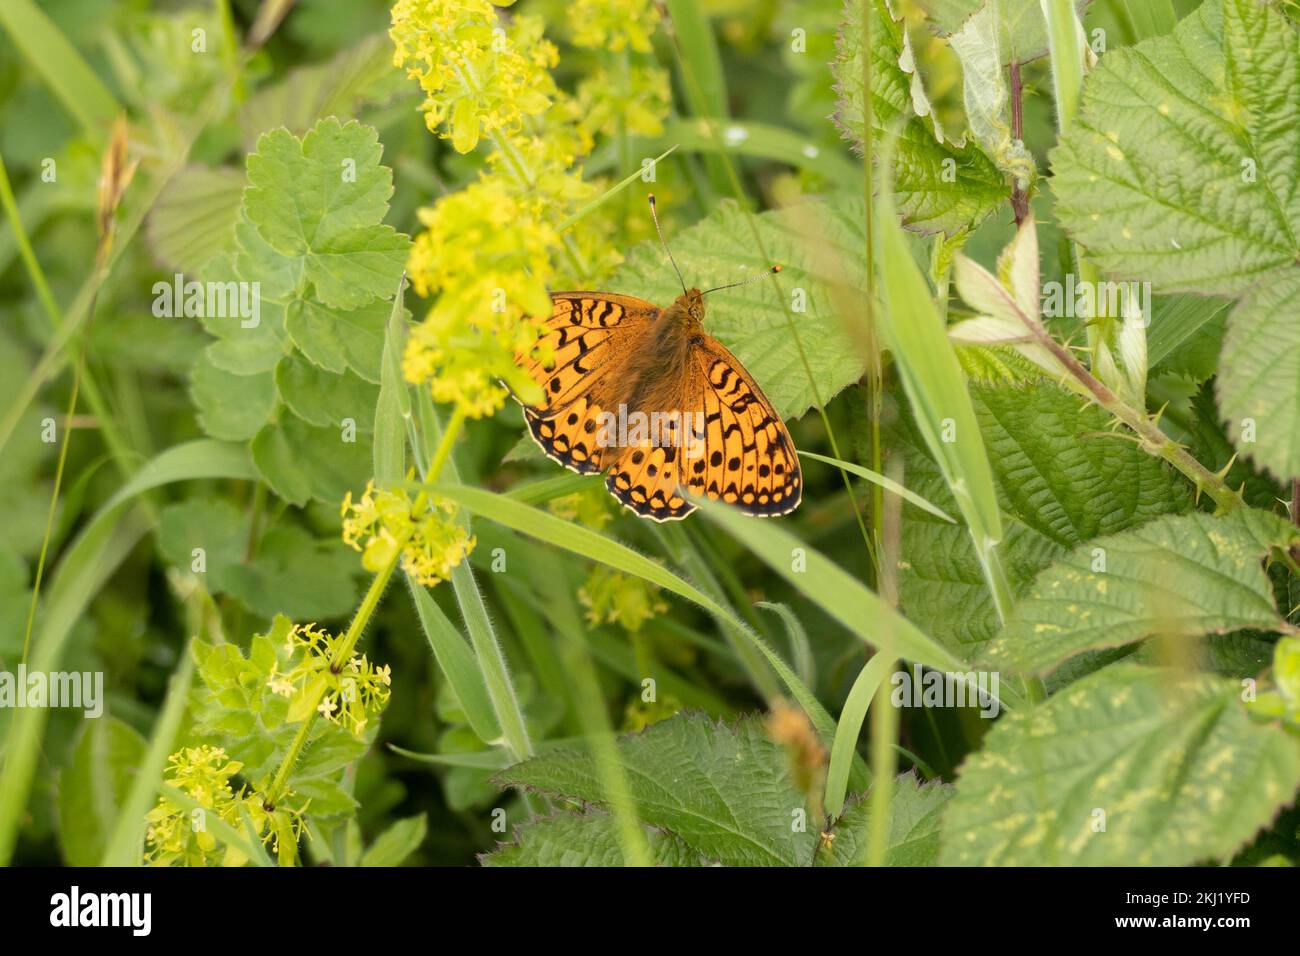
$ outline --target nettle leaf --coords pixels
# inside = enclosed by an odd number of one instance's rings
[[[1016,606],[1003,634],[983,651],[982,665],[1042,674],[1067,658],[1086,650],[1120,646],[1156,634],[1167,637],[1188,637],[1246,629],[1278,630],[1287,627],[1275,607],[1272,586],[1261,564],[1266,554],[1300,540],[1300,530],[1269,513],[1242,509],[1221,518],[1199,513],[1160,518],[1136,529],[1092,540],[1043,572]]]
[[[353,121],[343,124],[333,117],[320,121],[300,139],[285,129],[273,130],[260,136],[256,151],[247,157],[248,186],[244,199],[244,213],[267,245],[281,255],[301,262],[304,280],[313,286],[315,300],[329,307],[356,308],[376,298],[393,296],[405,262],[410,239],[381,223],[393,190],[391,171],[379,164],[382,151],[376,130]]]
[[[1216,385],[1221,413],[1227,419],[1229,432],[1235,445],[1281,480],[1300,475],[1300,320],[1300,270],[1264,286],[1244,297],[1231,315],[1220,358],[1220,372]]]
[[[731,726],[719,724],[700,714],[685,714],[653,725],[640,734],[619,737],[620,756],[628,774],[631,794],[642,822],[671,832],[706,859],[728,865],[811,865],[818,838],[814,824],[800,832],[792,825],[798,812],[806,812],[805,801],[790,780],[786,753],[767,736],[760,721],[748,719]],[[503,786],[524,786],[558,797],[604,806],[604,793],[592,757],[587,752],[557,751],[523,762],[500,773],[495,780]]]
[[[1004,716],[987,735],[982,749],[968,758],[959,771],[956,793],[942,819],[942,865],[1172,866],[1227,860],[1294,798],[1300,783],[1300,743],[1277,725],[1253,721],[1241,704],[1239,683],[1182,671],[1117,664],[1084,678],[1042,704]]]
[[[195,361],[190,370],[190,396],[196,406],[198,422],[207,434],[221,440],[243,441],[253,437],[269,418],[275,403],[275,385],[270,371],[251,375],[234,374],[216,365],[209,345]]]
[[[372,450],[370,439],[358,428],[353,441],[344,440],[348,429],[341,427],[317,427],[291,414],[285,414],[276,422],[264,425],[251,442],[254,465],[276,494],[293,504],[304,505],[311,499],[338,503],[349,490],[359,493],[366,483],[371,468]]]
[[[1005,533],[1002,548],[1008,578],[1015,593],[1022,593],[1038,573],[1071,550],[1099,535],[1114,534],[1164,515],[1182,513],[1192,506],[1191,492],[1171,468],[1110,431],[1108,414],[1045,381],[1025,388],[971,384],[971,396],[994,474]],[[1002,630],[966,527],[941,521],[909,505],[904,512],[900,590],[902,609],[922,630],[955,648],[986,643]],[[905,484],[918,494],[953,514],[955,505],[941,474],[915,437],[906,458]]]
[[[1171,36],[1153,38],[1108,54],[1087,79],[1078,118],[1052,154],[1057,213],[1067,230],[1086,247],[1090,258],[1109,274],[1152,281],[1159,291],[1234,295],[1273,273],[1294,269],[1300,254],[1300,190],[1295,187],[1300,158],[1300,66],[1296,31],[1278,14],[1256,0],[1210,0],[1179,24]]]
[[[66,864],[72,866],[95,866],[99,863],[147,748],[145,739],[128,724],[114,717],[106,716],[102,719],[86,720],[73,750],[72,759],[59,778],[59,836]]]
[[[899,133],[894,173],[898,207],[906,225],[921,232],[954,234],[972,228],[1007,199],[1010,191],[1001,172],[976,143],[954,142],[939,126],[924,91],[905,29],[892,16],[885,0],[848,0],[832,67],[839,99],[835,121],[860,153],[863,149],[866,111],[862,40],[864,11],[870,10],[872,33],[871,67],[873,128],[878,135],[890,130],[900,118],[907,120]]]
[[[935,866],[938,862],[940,843],[940,824],[942,812],[953,793],[953,787],[937,782],[923,783],[911,772],[895,778],[891,795],[887,850],[885,862],[889,866]],[[820,850],[815,858],[818,866],[860,866],[865,858],[871,815],[870,797],[865,795],[853,800],[845,809],[833,828],[834,839],[829,848]]]
[[[736,354],[784,418],[798,418],[815,403],[809,377],[792,342],[787,307],[793,315],[795,327],[824,402],[864,373],[863,352],[849,331],[860,318],[841,312],[845,297],[837,296],[836,285],[860,288],[865,244],[864,205],[859,197],[838,197],[832,202],[812,201],[778,212],[765,212],[751,215],[732,202],[724,202],[704,220],[672,237],[673,252],[688,283],[703,288],[739,281],[779,263],[782,273],[767,280],[708,296],[705,328]],[[607,285],[618,292],[637,295],[665,308],[681,294],[680,284],[657,243],[644,243],[636,247]],[[766,260],[754,239],[753,228],[759,231]]]
[[[251,528],[249,517],[225,500],[190,500],[163,508],[158,532],[160,552],[166,561],[186,572],[194,570],[195,549],[203,549],[203,580],[211,592],[228,594],[259,615],[270,617],[279,612],[297,620],[320,620],[344,615],[356,604],[355,554],[340,541],[316,539],[304,529],[291,525],[277,525],[261,536],[250,560],[248,550]]]
[[[623,866],[624,860],[617,838],[617,828],[612,816],[601,810],[581,814],[559,812],[532,822],[516,830],[514,843],[502,845],[479,858],[482,865],[492,867],[596,867]],[[650,827],[643,827],[653,863],[659,866],[684,867],[705,865],[703,858],[676,836]]]
[[[275,382],[282,399],[299,418],[317,426],[338,426],[348,419],[355,421],[358,432],[373,432],[374,413],[378,397],[378,387],[345,370],[341,375],[329,372],[296,355],[281,360],[276,369]]]

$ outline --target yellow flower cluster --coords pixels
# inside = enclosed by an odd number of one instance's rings
[[[294,626],[289,632],[286,642],[289,658],[288,668],[284,673],[272,672],[267,685],[272,692],[292,700],[286,719],[291,722],[307,718],[313,705],[322,717],[348,730],[359,738],[363,736],[371,718],[381,712],[390,697],[391,673],[388,665],[377,668],[363,655],[354,655],[337,670],[332,665],[344,638],[308,624]]]
[[[638,632],[646,621],[667,610],[667,605],[659,595],[659,589],[641,578],[620,572],[599,564],[592,571],[584,585],[578,590],[578,599],[587,610],[587,620],[593,625],[604,623],[617,623],[632,633]]]
[[[423,585],[433,586],[449,577],[453,568],[468,556],[477,541],[454,519],[457,509],[454,503],[433,495],[421,494],[414,503],[404,491],[376,489],[372,480],[360,498],[354,502],[350,491],[345,497],[342,508],[344,542],[362,553],[362,567],[375,574],[388,565],[400,549],[402,568]]]
[[[291,862],[296,855],[297,841],[303,830],[306,805],[268,809],[261,798],[241,789],[238,794],[231,789],[230,778],[242,769],[242,763],[228,759],[224,748],[203,745],[185,748],[171,755],[165,777],[167,783],[190,798],[197,807],[182,806],[167,796],[160,797],[157,804],[146,816],[147,823],[144,862],[153,866],[239,866],[246,862],[246,855],[232,846],[222,851],[209,823],[209,817],[215,817],[242,832],[244,828],[243,812],[247,812],[255,829],[280,857],[282,862]]]
[[[668,106],[668,78],[659,70],[630,64],[603,64],[572,94],[557,88],[551,72],[559,60],[555,46],[545,39],[540,18],[516,15],[506,24],[487,0],[400,0],[393,8],[392,30],[396,63],[421,84],[427,125],[464,154],[485,141],[492,146],[477,181],[444,197],[419,215],[425,230],[415,241],[407,268],[415,290],[435,299],[427,317],[408,339],[402,370],[408,381],[429,386],[436,401],[454,403],[468,417],[485,417],[499,409],[511,389],[525,402],[541,400],[536,385],[515,366],[517,355],[533,354],[542,324],[550,312],[548,283],[573,286],[590,281],[619,262],[612,222],[589,217],[580,236],[560,234],[561,223],[600,194],[601,184],[584,181],[579,162],[592,151],[596,133],[621,125],[630,135],[659,135]],[[650,0],[617,0],[613,7],[594,0],[580,0],[571,11],[576,45],[600,45],[608,58],[610,36],[621,37],[635,51],[647,52],[659,15]]]

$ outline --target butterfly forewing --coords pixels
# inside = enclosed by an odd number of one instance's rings
[[[684,490],[729,503],[745,513],[764,516],[786,514],[799,505],[802,481],[793,445],[783,423],[753,378],[720,342],[701,332],[690,337],[690,355],[684,365],[652,365],[648,375],[676,375],[678,382],[659,381],[667,387],[647,389],[635,370],[645,368],[644,358],[659,346],[648,334],[664,312],[649,302],[630,296],[584,292],[553,293],[554,309],[539,340],[540,354],[551,353],[553,361],[519,355],[519,363],[541,387],[546,398],[524,410],[530,433],[550,458],[584,475],[607,471],[606,485],[612,495],[638,515],[660,521],[682,518],[695,509],[685,498]],[[677,413],[682,417],[670,442],[644,441],[630,445],[611,444],[605,422],[631,404],[633,412]],[[643,394],[659,395],[666,408],[639,408],[630,390],[639,383]]]

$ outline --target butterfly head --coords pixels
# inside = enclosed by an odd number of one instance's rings
[[[691,288],[678,297],[674,303],[675,307],[697,322],[702,322],[705,314],[705,308],[703,294],[698,288]]]

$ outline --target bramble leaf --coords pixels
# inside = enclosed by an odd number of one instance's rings
[[[943,817],[940,863],[944,865],[1174,866],[1226,860],[1294,799],[1300,780],[1300,744],[1282,728],[1253,721],[1239,700],[1239,684],[1206,675],[1117,663],[1089,676],[1032,709],[1018,710],[1000,719],[985,738],[983,749],[969,757],[960,769],[955,794]]]
[[[1286,547],[1300,539],[1300,531],[1273,515],[1255,510],[1241,509],[1221,518],[1201,513],[1164,517],[1132,530],[1091,540],[1043,572],[1016,606],[1003,634],[983,650],[982,665],[1042,674],[1065,659],[1086,650],[1116,647],[1156,634],[1166,637],[1189,637],[1252,628],[1274,630],[1286,626],[1274,605],[1273,590],[1261,562],[1272,549]]]
[[[1093,537],[1119,532],[1159,516],[1186,511],[1192,504],[1190,490],[1166,465],[1108,430],[1107,414],[1049,383],[1042,382],[1025,388],[972,384],[971,395],[991,463],[1004,523],[1003,552],[1009,581],[1014,592],[1022,592],[1042,569]],[[952,647],[986,642],[998,635],[1000,625],[980,566],[964,526],[945,523],[910,506],[904,512],[900,584],[902,609],[922,630]],[[908,453],[904,484],[943,509],[954,508],[945,482],[929,456]]]
[[[589,811],[582,814],[560,812],[536,820],[517,829],[513,843],[499,845],[491,852],[480,856],[481,865],[492,867],[511,866],[530,867],[623,866],[624,859],[617,840],[617,827],[612,817],[604,811]],[[649,827],[643,827],[653,864],[660,866],[701,866],[706,862],[675,835]]]

